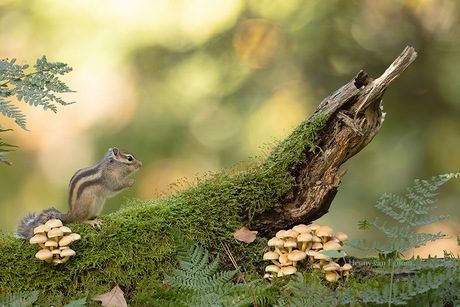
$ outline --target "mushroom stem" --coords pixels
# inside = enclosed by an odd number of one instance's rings
[[[275,251],[280,255],[282,255],[282,251],[280,250],[278,246],[275,246]]]

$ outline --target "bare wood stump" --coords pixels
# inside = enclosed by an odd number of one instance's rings
[[[336,194],[344,172],[339,171],[340,166],[370,143],[381,127],[385,114],[382,110],[382,98],[386,90],[393,81],[404,72],[407,67],[415,60],[417,54],[413,47],[406,47],[403,51],[380,77],[374,80],[367,75],[364,71],[360,71],[350,82],[322,101],[310,118],[321,112],[329,116],[328,122],[319,132],[315,145],[320,149],[313,152],[306,150],[306,157],[305,161],[294,166],[290,171],[294,181],[291,190],[270,209],[254,217],[252,222],[262,235],[270,235],[276,230],[287,228],[299,223],[309,223],[319,218],[328,212],[330,205]]]

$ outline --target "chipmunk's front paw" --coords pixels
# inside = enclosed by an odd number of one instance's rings
[[[90,224],[92,227],[96,229],[100,229],[102,227],[103,221],[104,220],[99,219],[96,219],[92,220],[88,220],[83,222],[83,223]]]
[[[131,180],[127,180],[126,183],[127,187],[131,187],[135,184],[136,180],[134,179],[129,179]]]

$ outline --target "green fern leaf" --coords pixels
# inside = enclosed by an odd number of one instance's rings
[[[26,122],[25,115],[20,111],[18,107],[14,105],[9,101],[4,100],[1,96],[0,99],[0,111],[3,115],[14,119],[16,123],[17,124],[23,129],[27,131],[26,126]]]
[[[39,292],[38,290],[36,291],[24,291],[11,294],[7,294],[6,296],[0,297],[0,306],[11,307],[17,307],[32,306],[32,305],[38,298]]]
[[[374,241],[370,249],[379,251],[379,254],[399,254],[411,248],[416,248],[425,245],[429,242],[435,241],[446,237],[441,233],[434,234],[422,233],[416,233],[413,229],[414,226],[425,225],[439,221],[449,217],[448,215],[441,215],[435,216],[429,214],[438,207],[432,205],[437,201],[434,197],[438,195],[437,191],[439,187],[451,179],[460,177],[460,173],[452,173],[432,177],[430,180],[415,180],[413,186],[408,188],[408,192],[404,197],[388,193],[382,195],[376,205],[379,210],[397,222],[406,224],[402,227],[396,226],[388,227],[388,221],[385,220],[381,225],[377,217],[374,222],[366,222],[365,224],[375,228],[386,235],[390,240],[384,244]],[[356,242],[352,241],[346,245],[361,249],[365,248],[365,242]]]
[[[232,271],[219,271],[219,258],[218,256],[209,264],[209,252],[201,247],[193,244],[179,231],[174,229],[170,229],[176,246],[178,262],[181,268],[171,268],[171,274],[164,273],[164,279],[172,288],[169,290],[158,290],[153,297],[146,298],[154,305],[172,306],[252,306],[254,298],[259,303],[274,302],[274,288],[270,287],[257,287],[254,282],[247,284],[234,284],[232,280],[238,271],[237,269]]]
[[[48,62],[44,55],[34,66],[34,71],[26,73],[25,70],[29,68],[29,64],[21,65],[15,64],[16,59],[0,61],[0,112],[5,116],[15,119],[15,122],[22,128],[26,130],[24,114],[15,106],[11,102],[4,99],[15,95],[18,101],[23,101],[32,106],[42,106],[45,110],[49,109],[56,113],[57,108],[54,103],[65,105],[70,104],[55,95],[57,93],[65,93],[74,92],[55,75],[62,75],[73,70],[66,64],[58,62]]]

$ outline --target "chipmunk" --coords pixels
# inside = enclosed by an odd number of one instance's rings
[[[59,219],[65,223],[81,222],[90,224],[95,228],[100,228],[103,221],[99,219],[89,220],[98,216],[102,210],[106,198],[113,196],[124,189],[133,186],[136,181],[133,179],[125,180],[126,177],[135,172],[142,166],[142,162],[129,152],[114,147],[109,149],[102,160],[92,167],[78,170],[71,179],[69,184],[68,201],[68,212],[64,214],[53,207],[44,210],[39,214],[32,212],[22,218],[19,222],[15,236],[19,238],[30,238],[34,235],[33,231],[36,226],[43,224],[50,219]]]

